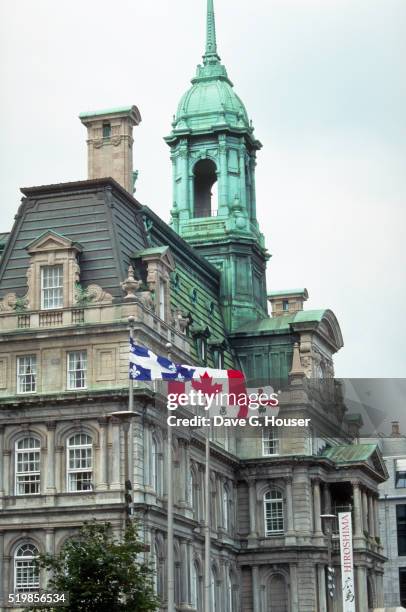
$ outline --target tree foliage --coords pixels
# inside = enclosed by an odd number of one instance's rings
[[[95,522],[83,524],[80,531],[66,542],[58,556],[40,555],[37,562],[40,568],[51,574],[46,591],[50,593],[67,593],[68,606],[32,608],[33,612],[37,610],[52,612],[129,612],[149,612],[156,611],[159,605],[153,586],[153,571],[149,564],[143,561],[144,544],[138,540],[137,527],[132,523],[127,525],[122,541],[114,540],[110,523],[99,523]]]

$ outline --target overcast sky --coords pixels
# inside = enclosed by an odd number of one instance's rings
[[[406,43],[406,4],[405,0],[226,0],[215,0],[219,52],[237,91],[245,103],[264,148],[258,155],[257,192],[259,221],[272,257],[268,267],[268,290],[305,286],[310,294],[307,308],[331,307],[339,319],[346,345],[336,357],[336,372],[338,376],[403,377],[406,372],[405,304],[406,98],[405,71]],[[135,166],[140,172],[136,197],[168,220],[171,206],[171,170],[169,150],[161,138],[169,132],[173,114],[204,50],[205,0],[83,0],[1,0],[1,138],[2,160],[0,167],[1,212],[0,231],[10,231],[23,186],[86,179],[85,129],[77,118],[78,112],[132,104],[139,106],[143,120],[135,132]]]

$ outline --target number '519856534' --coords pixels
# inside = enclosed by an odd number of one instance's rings
[[[41,604],[45,605],[54,604],[52,605],[66,606],[68,603],[68,596],[64,593],[29,592],[31,593],[12,593],[8,594],[8,603],[13,605],[13,607],[21,607],[30,606],[34,604],[40,608]]]

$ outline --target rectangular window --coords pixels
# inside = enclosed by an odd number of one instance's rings
[[[87,386],[87,351],[76,351],[74,352],[69,352],[67,356],[67,385],[68,389],[85,389]]]
[[[36,392],[36,355],[28,355],[26,356],[22,356],[17,358],[17,393],[31,393]]]
[[[63,308],[63,265],[56,265],[54,266],[45,266],[41,268],[41,308],[46,310],[51,309]]]
[[[165,282],[161,281],[160,280],[159,287],[159,317],[163,320],[165,320],[166,308],[166,287]]]
[[[262,440],[263,444],[263,455],[266,456],[279,455],[279,439],[276,435],[275,429],[271,427],[266,428],[268,429],[263,430],[263,436]]]
[[[92,440],[87,434],[77,434],[69,440],[68,447],[68,491],[73,492],[80,492],[92,490]]]
[[[111,136],[111,124],[109,123],[104,123],[103,126],[103,138],[110,138]]]
[[[397,505],[396,508],[397,532],[398,548],[398,556],[406,556],[406,505]]]
[[[289,300],[285,299],[284,299],[282,303],[283,307],[283,311],[285,312],[289,311]]]
[[[205,364],[206,364],[207,356],[207,340],[206,338],[202,336],[198,336],[197,339],[197,347],[199,359]]]
[[[400,601],[400,605],[404,607],[406,606],[406,567],[401,567],[403,568],[399,568],[399,581]]]
[[[213,353],[213,357],[214,367],[217,369],[224,369],[224,352],[220,349],[214,349]]]
[[[268,536],[280,534],[284,532],[284,516],[283,501],[281,493],[275,491],[265,494],[265,502],[264,506],[265,516],[265,535]]]
[[[27,437],[16,443],[15,465],[16,487],[16,495],[31,495],[40,493],[40,442],[35,438]]]
[[[398,459],[396,460],[395,461],[395,487],[398,488],[406,488],[406,460],[404,459]]]

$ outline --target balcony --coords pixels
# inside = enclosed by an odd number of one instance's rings
[[[38,331],[52,330],[82,326],[103,325],[122,323],[127,324],[128,315],[135,316],[135,328],[147,328],[160,336],[162,341],[171,343],[173,347],[186,354],[190,353],[189,345],[190,341],[181,331],[158,317],[155,312],[146,308],[139,302],[126,302],[114,304],[93,304],[85,306],[47,310],[0,312],[0,332],[4,340],[15,333],[27,332],[31,335]]]

